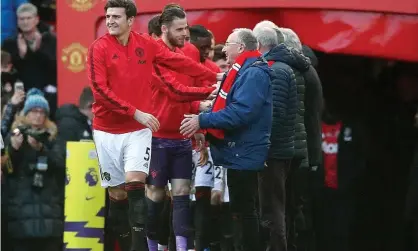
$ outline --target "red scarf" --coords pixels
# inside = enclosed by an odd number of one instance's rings
[[[237,57],[236,61],[232,66],[227,76],[221,86],[221,88],[215,101],[213,107],[212,112],[216,112],[222,110],[226,107],[226,102],[227,96],[234,83],[238,73],[242,66],[248,58],[260,57],[261,53],[258,51],[246,51]],[[213,136],[219,139],[224,139],[224,131],[220,129],[214,129],[211,128],[206,131]]]

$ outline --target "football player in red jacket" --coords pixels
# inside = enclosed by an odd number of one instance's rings
[[[155,83],[158,87],[158,79],[153,79],[153,111],[160,123],[160,127],[159,131],[154,133],[152,143],[152,148],[153,156],[150,167],[150,174],[147,179],[148,184],[147,189],[148,221],[147,235],[148,239],[148,247],[150,251],[157,251],[158,241],[157,229],[160,229],[158,219],[164,205],[165,189],[168,180],[171,180],[173,203],[173,228],[176,239],[177,250],[187,250],[187,237],[189,237],[191,229],[191,215],[189,205],[190,197],[190,182],[192,175],[192,145],[190,139],[181,135],[178,129],[185,113],[191,112],[191,102],[180,102],[168,96],[158,88],[155,88]],[[181,7],[171,6],[165,8],[160,17],[162,36],[158,43],[176,53],[181,54],[185,54],[180,49],[185,45],[188,26],[185,12]],[[154,68],[156,77],[160,77],[164,73],[174,76],[176,80],[185,85],[192,86],[197,80],[186,75],[173,72],[165,67],[157,66]],[[201,100],[206,98],[200,97]]]
[[[152,133],[159,129],[159,121],[151,114],[151,101],[152,93],[151,86],[153,67],[159,65],[204,80],[216,81],[217,77],[215,73],[181,54],[175,53],[160,45],[153,39],[147,35],[136,33],[131,30],[137,10],[134,2],[129,0],[108,0],[105,6],[106,22],[109,33],[95,40],[89,48],[87,65],[88,75],[95,100],[93,107],[94,118],[93,123],[93,136],[100,165],[102,186],[107,187],[112,201],[109,207],[109,215],[111,222],[128,222],[125,218],[129,216],[130,228],[122,224],[114,228],[123,236],[128,236],[129,230],[132,234],[131,250],[138,251],[146,250],[145,233],[146,206],[145,193],[145,183],[151,159],[151,147]],[[161,75],[166,80],[157,83],[162,88],[176,93],[180,92],[182,97],[187,95],[192,101],[199,94],[169,84],[175,83],[171,75]],[[200,98],[205,98],[210,92],[200,94]],[[126,239],[123,244],[130,245]],[[128,198],[128,203],[124,202]]]

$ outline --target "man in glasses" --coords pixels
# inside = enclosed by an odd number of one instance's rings
[[[249,251],[260,250],[259,243],[259,225],[256,206],[258,172],[263,170],[268,153],[272,119],[272,96],[270,82],[270,70],[266,62],[260,58],[261,54],[257,49],[258,42],[250,29],[236,29],[228,38],[224,48],[228,62],[233,66],[222,82],[218,96],[215,101],[211,112],[198,115],[185,115],[180,131],[184,135],[193,135],[198,129],[207,129],[207,138],[210,142],[210,147],[215,166],[218,165],[228,169],[227,175],[231,209],[234,227],[234,245],[237,250]]]

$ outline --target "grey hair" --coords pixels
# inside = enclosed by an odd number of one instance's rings
[[[256,30],[260,28],[264,28],[266,27],[275,29],[274,28],[280,29],[279,28],[279,27],[271,21],[267,20],[264,20],[260,22],[256,24],[256,25],[253,30]]]
[[[256,38],[251,30],[246,28],[240,28],[232,30],[234,31],[232,32],[237,33],[237,38],[239,43],[243,44],[245,46],[246,50],[251,51],[257,50],[258,42]]]
[[[284,43],[284,37],[280,30],[280,29],[276,24],[271,21],[267,20],[265,20],[256,24],[253,30],[254,34],[255,33],[259,32],[257,31],[264,28],[271,28],[276,32],[278,40],[278,43]]]
[[[261,46],[266,47],[270,49],[278,45],[279,44],[277,35],[276,31],[272,28],[266,27],[261,27],[263,28],[258,28],[253,31],[254,34]]]
[[[287,46],[295,49],[299,51],[300,52],[302,52],[302,45],[300,40],[298,36],[293,30],[286,28],[280,28],[280,30],[284,37],[284,42]]]
[[[22,13],[26,13],[28,12],[36,16],[38,15],[38,10],[36,6],[31,3],[24,3],[19,6],[16,11],[16,15],[18,15]]]

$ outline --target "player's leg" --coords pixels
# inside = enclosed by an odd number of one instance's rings
[[[127,194],[125,190],[117,187],[108,188],[109,200],[109,213],[108,215],[111,227],[116,238],[122,251],[130,251],[131,243],[131,230],[129,222],[129,215],[128,217],[129,206],[127,198]]]
[[[199,153],[195,153],[195,156],[200,154],[199,158],[194,157],[194,160],[199,159],[199,162],[195,163],[196,167],[195,172],[195,199],[196,197],[195,210],[194,220],[195,228],[195,233],[196,251],[202,251],[210,246],[210,237],[211,215],[211,192],[214,182],[214,174],[215,168],[212,159],[209,155],[209,150],[206,148]],[[203,164],[201,159],[204,159]]]
[[[167,184],[168,177],[169,153],[168,148],[157,147],[157,145],[153,144],[152,152],[153,156],[150,167],[150,174],[147,179],[147,198],[146,198],[148,210],[147,219],[147,235],[148,247],[149,251],[158,251],[158,232],[161,226],[159,224],[160,220],[160,216],[163,211],[164,207],[164,200],[166,196],[166,192],[165,187]]]
[[[190,190],[191,179],[192,175],[192,150],[191,141],[186,145],[182,145],[175,148],[171,148],[173,159],[170,171],[171,173],[171,178],[173,201],[173,227],[176,240],[177,251],[187,251],[187,238],[189,237],[191,230]]]
[[[221,227],[222,231],[221,246],[221,250],[224,251],[233,251],[234,249],[233,240],[233,236],[232,215],[230,205],[229,192],[227,174],[227,169],[223,169],[224,184],[223,189],[223,201],[221,209]]]
[[[160,251],[161,250],[166,251],[168,247],[168,244],[170,232],[170,220],[171,202],[171,198],[168,193],[168,189],[166,189],[166,196],[164,200],[164,207],[162,212],[160,215],[159,220],[159,224],[160,228],[157,232],[158,238],[158,250]]]
[[[99,163],[99,167],[101,179],[101,185],[106,188],[109,188],[108,191],[110,199],[109,206],[108,218],[111,228],[121,247],[122,251],[130,251],[131,239],[128,211],[127,193],[118,186],[125,184],[125,174],[123,166],[123,154],[121,149],[123,149],[123,143],[126,137],[124,134],[112,134],[95,130],[93,136]]]
[[[150,129],[142,129],[142,130],[129,133],[129,137],[125,140],[123,148],[124,150],[123,158],[126,184],[125,189],[127,193],[129,205],[129,216],[132,233],[132,251],[138,251],[147,250],[145,239],[146,234],[145,230],[147,215],[147,205],[145,195],[145,184],[149,169],[151,158],[151,151],[152,133]]]
[[[221,226],[221,209],[222,199],[224,188],[224,180],[222,167],[218,166],[215,166],[214,171],[214,187],[211,192],[211,219],[210,226],[211,224],[210,237],[210,250],[216,251],[221,250],[222,229]]]

